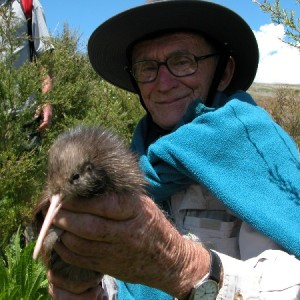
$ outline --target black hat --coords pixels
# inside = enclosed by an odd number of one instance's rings
[[[238,89],[247,90],[254,80],[257,71],[259,55],[257,41],[250,27],[241,17],[231,10],[223,6],[211,2],[198,0],[165,0],[155,1],[151,0],[146,4],[132,8],[114,16],[103,23],[92,34],[88,43],[88,51],[90,62],[97,73],[103,78],[114,85],[126,90],[136,93],[138,92],[132,83],[129,73],[124,69],[129,63],[127,53],[128,49],[134,42],[154,33],[172,30],[189,30],[199,32],[204,34],[222,45],[227,45],[227,48],[235,59],[236,65],[234,75],[230,84],[227,88],[225,92],[232,92]]]

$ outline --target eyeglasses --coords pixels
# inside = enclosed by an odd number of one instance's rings
[[[190,54],[182,54],[171,56],[167,60],[163,62],[159,62],[155,60],[149,60],[139,61],[133,64],[129,71],[137,82],[143,83],[147,83],[152,82],[157,78],[158,71],[161,65],[165,65],[171,74],[177,77],[183,77],[188,76],[193,74],[197,71],[198,67],[198,61],[206,59],[220,54],[218,53],[214,53],[206,55],[201,56],[197,56]]]

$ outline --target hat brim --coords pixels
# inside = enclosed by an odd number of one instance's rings
[[[223,6],[206,1],[192,0],[176,0],[172,1],[163,1],[155,2],[139,6],[125,11],[109,19],[97,28],[92,34],[88,43],[88,53],[90,61],[94,69],[102,78],[115,85],[121,88],[135,93],[137,92],[125,67],[129,63],[127,57],[127,50],[133,42],[153,33],[165,30],[183,29],[201,32],[222,44],[228,44],[233,57],[235,58],[236,66],[235,72],[231,82],[226,91],[231,92],[239,89],[243,90],[247,90],[252,83],[255,77],[257,69],[259,56],[257,42],[251,29],[248,25],[241,17],[231,10]]]

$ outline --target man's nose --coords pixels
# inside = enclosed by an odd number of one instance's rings
[[[171,87],[175,86],[178,81],[178,80],[169,70],[166,65],[161,64],[158,69],[158,72],[156,80],[160,88],[161,89],[165,90],[166,89],[173,88]]]

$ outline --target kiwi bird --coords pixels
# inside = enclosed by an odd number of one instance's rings
[[[98,197],[101,202],[101,197],[108,193],[115,193],[123,196],[127,194],[138,199],[138,196],[144,194],[145,184],[144,177],[139,169],[137,160],[135,156],[118,136],[109,130],[99,126],[78,126],[60,135],[51,147],[49,152],[47,178],[44,190],[33,211],[34,225],[39,234],[33,255],[34,260],[40,257],[46,266],[56,274],[67,277],[72,280],[76,281],[88,280],[100,274],[92,271],[69,265],[61,260],[52,247],[63,232],[52,224],[53,219],[64,202],[71,199],[75,199],[82,202],[82,205],[92,197]],[[48,211],[45,217],[43,213],[48,207]]]

